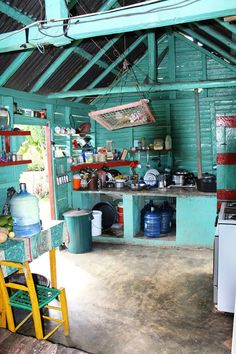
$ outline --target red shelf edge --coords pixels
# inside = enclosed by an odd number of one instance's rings
[[[96,169],[104,167],[110,167],[121,166],[125,166],[136,167],[138,163],[138,161],[131,161],[123,160],[125,161],[119,160],[117,161],[113,161],[94,163],[85,163],[72,166],[71,167],[71,171],[77,171],[86,168]]]
[[[29,135],[32,133],[29,131],[1,131],[0,129],[0,136],[24,136]]]
[[[32,160],[22,160],[18,161],[12,161],[4,162],[0,162],[0,167],[9,166],[16,165],[27,164],[32,163]]]

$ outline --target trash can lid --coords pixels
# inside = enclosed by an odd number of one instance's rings
[[[63,216],[70,217],[75,217],[88,215],[88,214],[92,213],[92,211],[88,209],[83,209],[79,210],[70,210],[64,213],[63,212]]]

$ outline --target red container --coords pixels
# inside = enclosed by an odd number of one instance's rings
[[[117,220],[119,224],[123,224],[123,203],[118,203],[117,210],[118,216]]]

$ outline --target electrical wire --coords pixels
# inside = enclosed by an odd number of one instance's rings
[[[109,59],[112,64],[113,60],[109,57],[104,49],[98,45],[96,41],[91,38],[91,40],[99,50],[103,51],[105,56]],[[114,56],[116,55],[114,54],[116,51],[118,54],[117,58],[118,57],[121,55],[117,49],[114,45],[113,43],[112,47],[114,48],[114,52],[113,51]],[[109,41],[110,43],[110,41],[106,35],[105,37],[104,37],[108,44]],[[82,5],[81,3],[80,5],[81,7],[84,12],[87,13],[85,9]],[[87,6],[85,3],[86,8],[89,10],[90,10]],[[78,1],[79,0],[76,0],[77,4],[79,4]]]
[[[55,23],[64,21],[69,20],[82,19],[86,17],[92,17],[96,15],[101,14],[111,13],[119,11],[124,10],[124,8],[117,8],[119,9],[114,9],[97,13],[93,13],[66,18],[46,20],[42,20],[36,21],[20,29],[10,33],[0,38],[1,41],[8,38],[27,29],[40,24],[53,23],[54,25],[46,28],[53,28],[62,25],[55,25]],[[175,9],[182,8],[188,5],[198,2],[203,0],[181,0],[178,4],[165,6],[159,8],[138,13],[137,15],[142,15]],[[93,20],[83,21],[83,23],[97,22],[102,20],[106,20],[118,18],[131,17],[137,14],[124,14],[121,16],[115,16],[98,19]],[[140,7],[149,4],[157,2],[164,2],[169,0],[152,0],[141,3],[125,6],[125,9],[132,7]],[[74,23],[71,23],[71,25],[77,25],[78,22]],[[51,35],[45,34],[47,37]]]

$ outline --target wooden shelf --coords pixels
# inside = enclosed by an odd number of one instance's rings
[[[8,166],[17,165],[28,164],[33,162],[30,160],[20,160],[18,161],[12,161],[0,162],[0,167]]]
[[[76,165],[71,166],[71,171],[79,171],[79,170],[88,168],[91,169],[99,169],[105,167],[113,167],[124,166],[128,166],[132,168],[134,168],[137,166],[138,162],[139,161],[118,160],[116,161],[112,161],[93,163],[84,163]]]
[[[24,136],[29,135],[32,133],[29,131],[1,131],[0,129],[0,136]]]
[[[14,117],[14,124],[29,125],[46,125],[49,121],[50,123],[50,119],[46,118],[42,118],[26,116],[25,115],[17,114],[15,112]]]

